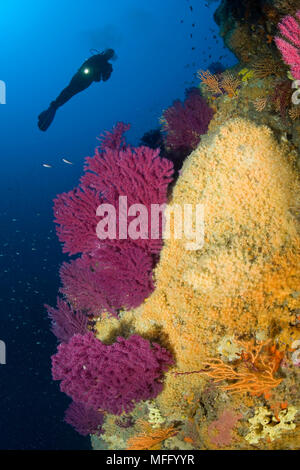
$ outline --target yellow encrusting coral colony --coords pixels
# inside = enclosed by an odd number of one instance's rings
[[[154,275],[156,288],[151,296],[136,310],[122,313],[119,320],[106,318],[96,324],[98,338],[109,342],[119,332],[134,332],[160,343],[174,354],[175,364],[165,375],[163,392],[150,403],[139,403],[131,414],[132,426],[121,429],[112,415],[106,417],[104,440],[119,439],[119,445],[111,448],[136,449],[152,444],[148,449],[300,449],[300,399],[299,388],[300,368],[293,363],[293,344],[300,344],[300,249],[299,210],[300,206],[299,165],[297,146],[277,129],[252,119],[252,112],[262,112],[247,104],[247,87],[253,95],[253,80],[259,80],[260,95],[265,84],[241,64],[241,90],[233,89],[238,96],[221,96],[214,100],[215,114],[208,131],[198,146],[187,158],[170,197],[168,210],[171,215],[171,236],[166,239]],[[204,206],[204,245],[196,250],[188,249],[190,240],[184,232],[181,238],[175,238],[173,207],[192,204],[194,215],[197,204]],[[141,419],[148,423],[140,433]],[[217,434],[211,437],[212,423]],[[269,87],[269,75],[265,83]],[[264,120],[268,122],[266,110]]]

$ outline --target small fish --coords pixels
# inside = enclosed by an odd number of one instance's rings
[[[62,158],[62,161],[67,164],[72,165],[74,164],[70,161],[64,158]]]
[[[46,168],[52,168],[52,165],[44,163],[41,165]]]

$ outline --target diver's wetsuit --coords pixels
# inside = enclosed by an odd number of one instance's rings
[[[102,53],[93,55],[84,62],[72,79],[69,84],[51,104],[47,110],[42,112],[39,116],[38,127],[43,131],[47,130],[54,118],[57,109],[68,101],[76,94],[82,91],[90,86],[92,82],[99,82],[100,80],[107,81],[112,73],[112,66],[108,61],[114,56],[114,52],[111,48]]]

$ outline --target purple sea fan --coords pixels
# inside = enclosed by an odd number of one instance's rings
[[[59,240],[64,243],[63,252],[68,252],[72,255],[78,253],[91,251],[97,248],[99,244],[96,232],[96,228],[98,220],[96,216],[96,210],[102,201],[98,192],[93,189],[82,186],[65,193],[58,195],[54,202],[54,213],[55,217],[54,222],[58,225],[56,229]]]
[[[168,185],[172,180],[173,168],[172,162],[164,158],[159,157],[160,149],[153,149],[143,146],[135,148],[128,148],[118,151],[108,148],[100,153],[97,148],[94,157],[87,157],[85,168],[86,173],[82,178],[82,183],[87,186],[96,190],[104,196],[106,202],[114,203],[119,195],[126,195],[128,199],[128,204],[140,203],[147,204],[165,202],[166,198],[166,192]]]
[[[135,219],[136,215],[129,216],[124,223],[125,236],[119,236],[120,220],[125,220],[119,209],[119,196],[126,196],[128,208],[135,204],[142,204],[147,213],[144,219],[147,226],[147,234],[142,230],[144,227],[137,226],[137,232],[141,229],[141,235],[134,243],[151,253],[158,254],[162,245],[162,218],[160,214],[155,230],[155,235],[151,235],[151,204],[161,205],[167,202],[167,185],[172,181],[173,165],[169,160],[159,157],[159,149],[154,150],[147,147],[132,148],[126,145],[122,135],[129,126],[119,122],[112,132],[107,132],[100,146],[95,152],[95,156],[86,158],[85,174],[81,180],[81,185],[70,192],[59,195],[54,202],[55,223],[58,225],[57,232],[60,241],[64,244],[63,251],[71,254],[82,253],[92,253],[105,244],[120,246],[128,236],[127,231],[130,222]],[[100,220],[96,213],[97,209],[102,203],[111,204],[116,211],[116,238],[102,240],[96,236],[96,227]]]
[[[280,111],[281,119],[286,119],[287,114],[287,110],[289,109],[292,98],[293,91],[290,80],[286,78],[286,80],[280,82],[274,85],[274,92],[271,96],[271,101],[274,103],[276,111]]]
[[[90,332],[83,335],[74,335],[68,343],[63,343],[58,346],[58,352],[52,356],[52,372],[53,380],[61,380],[60,389],[68,395],[75,401],[81,403],[96,410],[100,409],[119,416],[124,411],[128,414],[134,407],[136,402],[152,399],[160,393],[163,387],[162,380],[163,373],[174,362],[170,353],[158,344],[152,343],[138,335],[133,335],[127,339],[118,337],[116,342],[111,345],[105,345]]]
[[[113,128],[112,131],[105,131],[98,139],[101,143],[99,147],[99,150],[107,148],[114,150],[124,150],[128,145],[124,137],[124,133],[130,129],[130,124],[126,124],[122,122],[118,122]]]
[[[207,133],[209,123],[213,115],[213,111],[207,104],[205,100],[201,95],[198,89],[193,88],[188,91],[184,104],[179,100],[174,101],[173,105],[164,111],[162,119],[165,133],[166,131],[165,144],[170,151],[181,152],[187,154],[197,147],[200,141],[202,135]]]
[[[91,434],[100,435],[103,431],[102,426],[104,419],[104,414],[92,408],[87,407],[80,403],[72,402],[66,410],[64,418],[65,422],[73,426],[78,433],[84,436]]]
[[[83,255],[82,257],[62,265],[60,274],[63,285],[61,291],[71,303],[75,305],[79,310],[83,310],[92,315],[97,316],[106,311],[116,315],[118,310],[135,308],[141,304],[145,298],[149,296],[154,288],[152,277],[153,260],[150,255],[132,243],[128,243],[120,249],[118,247],[106,246],[96,252],[95,256]]]
[[[87,317],[83,313],[79,311],[75,312],[69,305],[69,304],[62,299],[57,296],[57,307],[56,309],[45,304],[45,308],[47,309],[49,318],[51,319],[52,325],[51,329],[53,333],[57,338],[61,342],[67,342],[75,334],[84,334],[87,330],[88,321]]]
[[[295,18],[289,15],[283,18],[283,20],[278,24],[279,30],[283,37],[277,36],[275,38],[275,42],[282,55],[283,59],[286,64],[290,66],[292,75],[295,80],[300,80],[300,23],[299,25],[300,17],[300,10],[298,10]]]
[[[86,158],[85,175],[81,178],[82,185],[94,189],[101,194],[106,203],[111,204],[116,210],[116,240],[105,240],[116,245],[120,245],[123,236],[119,238],[120,226],[119,221],[123,216],[119,204],[119,196],[126,196],[126,203],[128,208],[136,204],[142,205],[147,214],[144,219],[147,228],[145,234],[142,226],[136,229],[141,232],[141,236],[135,239],[135,243],[151,253],[159,253],[162,245],[161,234],[162,221],[161,216],[154,230],[157,235],[151,237],[151,213],[152,205],[161,205],[167,203],[167,187],[172,180],[173,168],[172,162],[159,156],[160,149],[152,149],[148,147],[141,146],[137,148],[128,147],[124,150],[119,150],[108,148],[100,151],[96,150],[95,156]],[[125,238],[127,235],[128,227],[130,223],[137,215],[129,216],[125,223]]]

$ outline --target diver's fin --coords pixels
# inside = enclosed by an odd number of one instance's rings
[[[56,111],[56,107],[52,105],[50,105],[50,106],[47,110],[42,112],[38,117],[38,126],[40,130],[45,131],[48,129],[54,118]]]

